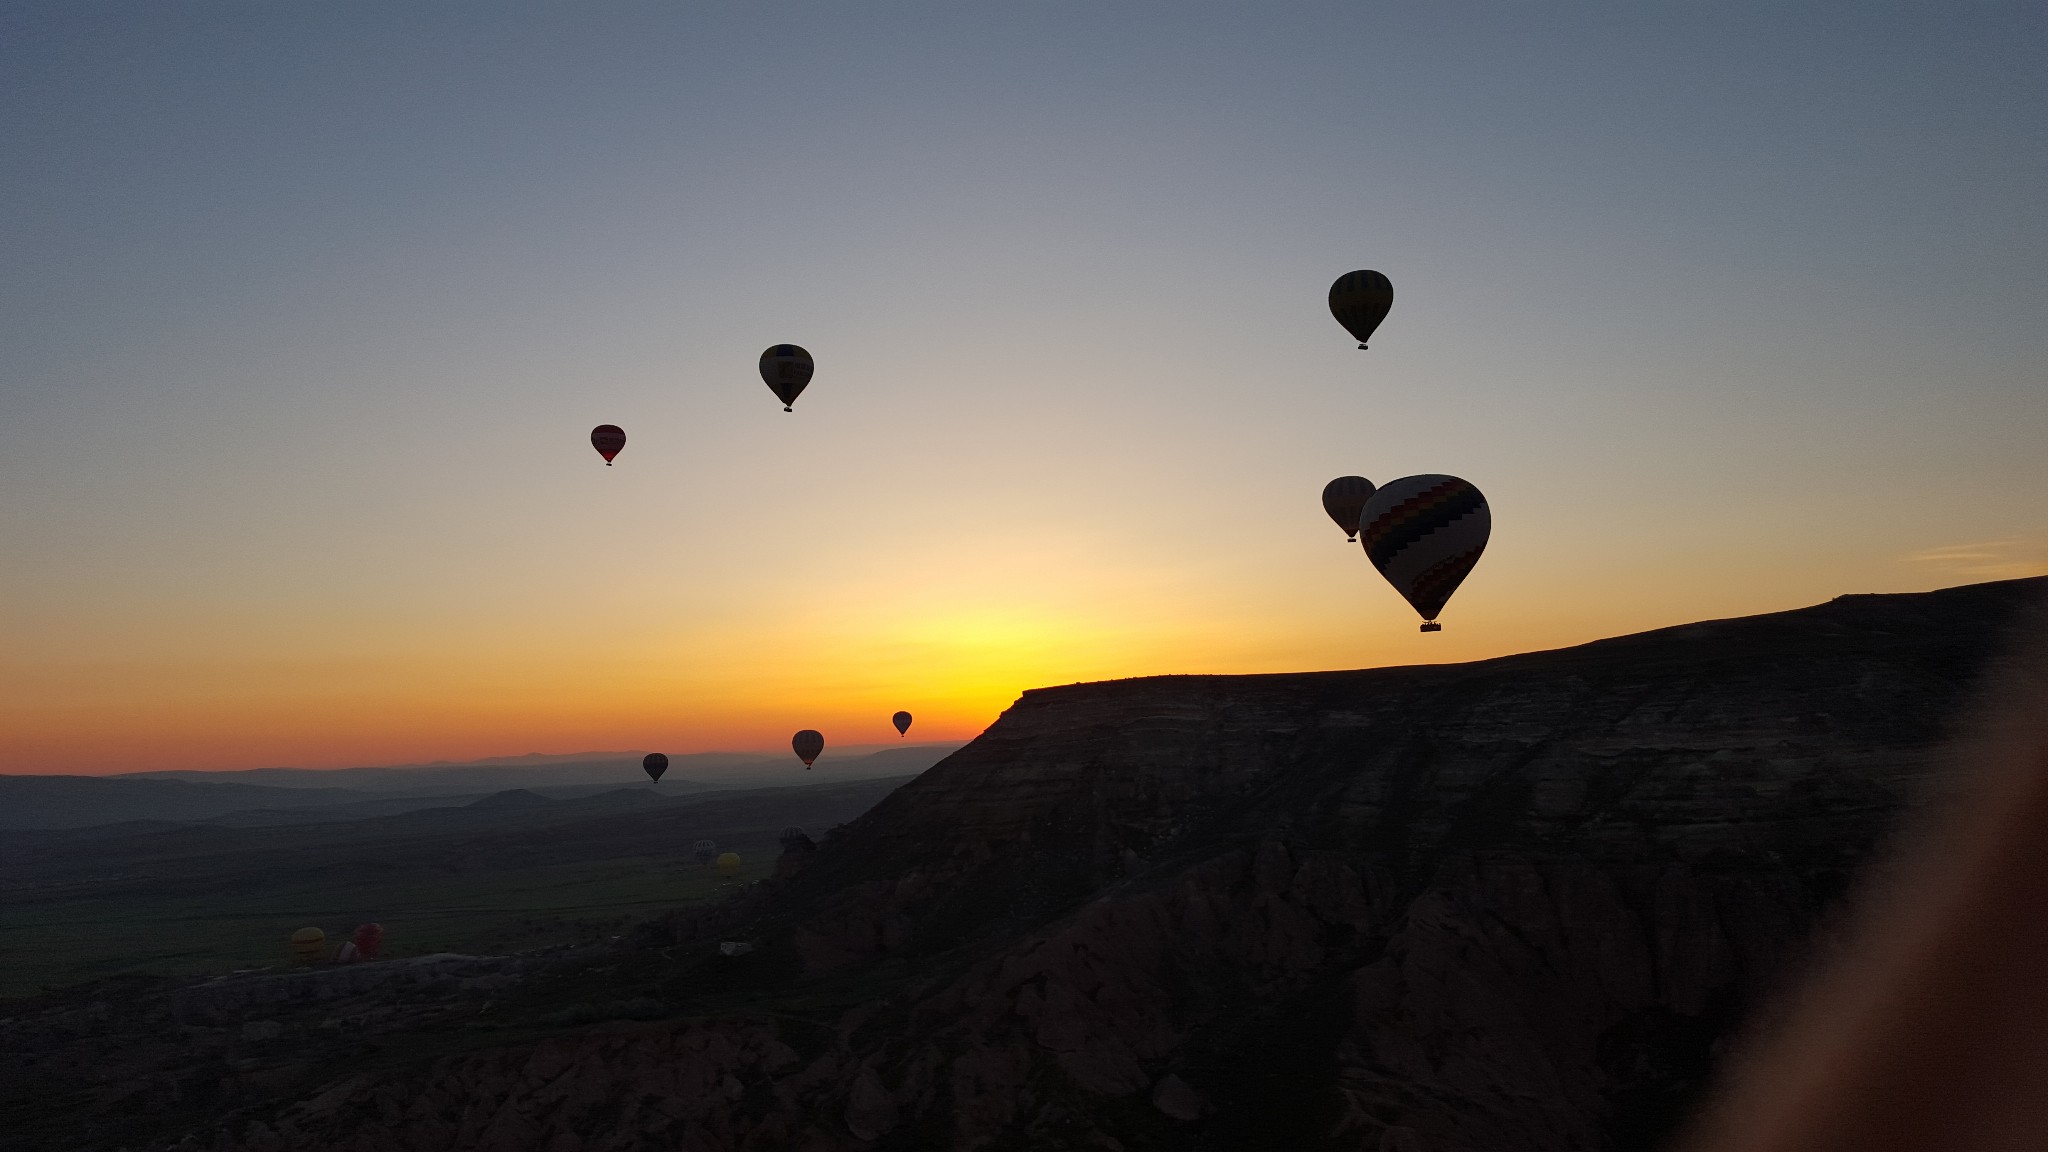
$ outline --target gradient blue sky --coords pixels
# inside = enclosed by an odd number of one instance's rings
[[[921,735],[967,736],[1032,684],[1154,672],[1275,670],[1462,659],[1827,598],[2048,571],[2048,146],[2048,26],[2039,5],[1130,4],[854,5],[8,4],[0,21],[0,555],[1,771],[322,765],[611,747],[767,748],[807,724],[850,743],[882,739],[895,706],[919,712]],[[1460,473],[1489,494],[1493,547],[1430,638],[1320,513],[1321,483],[1345,474]],[[1397,305],[1370,353],[1357,353],[1323,309],[1328,281],[1355,266],[1389,273]],[[820,372],[792,417],[759,384],[754,358],[778,340],[808,345]],[[584,438],[601,421],[630,433],[618,467],[602,468]]]

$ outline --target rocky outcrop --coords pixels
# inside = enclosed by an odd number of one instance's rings
[[[310,1077],[304,1090],[195,1132],[193,1146],[535,1149],[1357,1149],[1402,1152],[1539,1152],[1657,1147],[1740,1022],[1795,971],[1800,954],[1902,815],[1943,779],[1937,752],[2015,621],[2048,581],[2015,581],[1914,596],[1847,597],[1801,612],[1710,623],[1475,664],[1277,676],[1156,678],[1030,691],[980,738],[781,869],[776,882],[718,912],[652,926],[605,964],[528,980],[530,1002],[501,1006],[502,1031],[476,1031],[407,1066]],[[662,1013],[554,1029],[566,997],[643,997]],[[717,942],[744,939],[753,952],[721,957]]]

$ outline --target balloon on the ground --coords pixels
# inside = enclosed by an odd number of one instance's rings
[[[1393,481],[1375,491],[1361,513],[1359,539],[1372,564],[1423,618],[1422,631],[1440,631],[1435,618],[1482,555],[1490,534],[1490,510],[1481,492],[1467,481],[1447,475],[1417,475]]]
[[[1358,476],[1344,476],[1331,480],[1322,491],[1322,503],[1327,514],[1347,535],[1347,540],[1355,540],[1363,507],[1376,489],[1368,479]]]
[[[290,948],[296,960],[301,963],[314,963],[323,956],[326,937],[324,931],[316,927],[307,927],[294,931],[289,940]]]
[[[742,861],[738,854],[731,852],[726,852],[717,857],[716,866],[717,871],[722,877],[730,878],[738,874],[741,869]]]
[[[779,843],[785,852],[794,850],[800,846],[809,842],[809,838],[804,829],[798,826],[789,826],[782,829],[779,835]]]
[[[693,844],[693,854],[700,864],[709,865],[719,853],[716,842],[710,839],[700,839]]]
[[[1359,349],[1364,350],[1373,333],[1390,311],[1393,295],[1391,283],[1385,275],[1373,270],[1358,270],[1341,275],[1332,285],[1329,292],[1329,307],[1334,317],[1359,343]]]
[[[766,349],[760,359],[760,372],[764,381],[785,406],[785,411],[792,411],[794,402],[809,383],[814,372],[814,360],[804,348],[791,344],[777,344]]]
[[[808,770],[822,752],[825,742],[822,734],[815,730],[805,729],[794,734],[792,741],[792,748]]]
[[[658,782],[669,766],[669,758],[663,753],[656,752],[647,754],[643,759],[642,764],[643,769],[652,780]]]
[[[605,424],[592,429],[590,441],[609,467],[626,443],[626,436],[622,429],[615,425]]]
[[[899,733],[899,736],[906,734],[913,721],[912,715],[906,711],[898,711],[892,715],[892,724]]]
[[[366,923],[357,927],[351,937],[351,942],[355,945],[359,957],[366,960],[378,959],[385,932],[379,923]]]

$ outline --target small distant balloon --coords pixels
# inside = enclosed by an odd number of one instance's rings
[[[367,923],[358,926],[352,935],[351,942],[355,945],[359,957],[366,960],[374,960],[378,958],[386,931],[377,923]]]
[[[804,829],[798,826],[789,826],[782,829],[779,835],[779,842],[782,848],[786,852],[795,850],[811,841]]]
[[[793,411],[793,404],[812,378],[815,366],[812,357],[804,348],[791,344],[779,344],[770,347],[762,354],[759,365],[762,378],[785,406],[785,411]]]
[[[822,734],[815,730],[806,729],[796,733],[792,740],[792,747],[796,755],[801,759],[808,770],[818,756],[822,753],[825,743]]]
[[[656,752],[647,754],[643,759],[642,764],[643,769],[651,780],[658,782],[669,766],[669,758],[663,753]]]
[[[326,936],[322,929],[315,927],[306,927],[295,931],[290,937],[289,944],[296,961],[303,964],[311,964],[316,962],[323,956]]]
[[[1384,275],[1374,270],[1357,270],[1340,276],[1332,285],[1329,292],[1329,307],[1334,317],[1358,342],[1359,349],[1364,350],[1373,333],[1389,313],[1393,299],[1392,282]]]
[[[1358,476],[1344,476],[1331,480],[1322,491],[1322,501],[1325,511],[1347,535],[1347,540],[1356,540],[1360,515],[1367,501],[1374,493],[1375,487],[1368,479]]]
[[[700,839],[693,844],[693,854],[700,864],[709,865],[718,854],[718,848],[715,841],[708,839]]]
[[[622,429],[616,425],[604,424],[592,429],[591,440],[593,446],[603,458],[607,466],[611,466],[613,460],[623,448],[626,442],[626,436]]]
[[[732,852],[727,852],[717,856],[716,868],[721,877],[729,878],[736,876],[741,869],[742,863],[740,856]]]
[[[1423,618],[1422,632],[1441,631],[1436,617],[1480,558],[1490,535],[1490,510],[1481,492],[1467,481],[1447,475],[1422,475],[1400,478],[1376,490],[1360,515],[1359,539],[1372,564]]]
[[[912,723],[912,715],[906,711],[898,711],[892,715],[892,724],[901,736],[905,734]]]

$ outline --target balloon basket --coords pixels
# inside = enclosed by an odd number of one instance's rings
[[[1358,345],[1358,350],[1368,350],[1368,345],[1362,343]]]
[[[1420,631],[1426,633],[1442,631],[1442,626],[1437,622],[1431,621],[1420,624]]]

